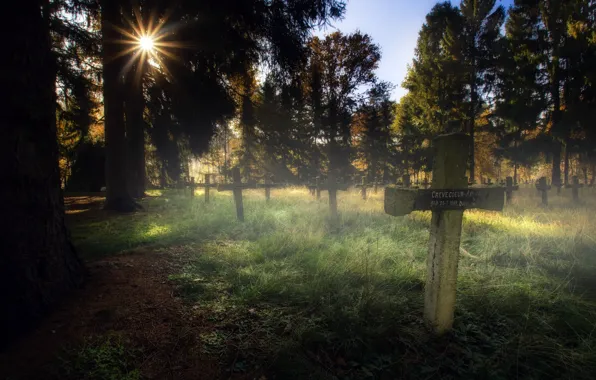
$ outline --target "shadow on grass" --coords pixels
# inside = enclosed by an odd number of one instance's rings
[[[230,365],[239,371],[252,366],[266,366],[276,378],[362,379],[367,378],[518,378],[539,379],[554,373],[561,378],[592,379],[596,364],[594,334],[596,317],[594,303],[569,289],[569,271],[576,266],[586,273],[572,272],[572,276],[594,273],[591,248],[559,231],[559,225],[552,223],[556,216],[540,211],[528,216],[509,211],[504,215],[470,212],[464,226],[463,246],[476,258],[464,257],[461,262],[457,313],[453,333],[439,340],[429,334],[422,320],[424,264],[428,241],[428,213],[417,213],[405,218],[392,218],[377,210],[379,203],[370,202],[361,207],[349,197],[340,208],[342,216],[336,225],[327,217],[325,204],[311,200],[274,198],[266,205],[260,195],[245,200],[246,222],[237,223],[231,197],[215,195],[208,206],[198,197],[191,199],[166,193],[163,197],[146,200],[145,212],[72,227],[77,247],[88,254],[103,255],[148,244],[168,250],[183,246],[189,263],[181,273],[171,274],[179,295],[188,301],[199,316],[215,322],[216,333],[204,337],[205,346],[215,354],[236,359]],[[232,346],[236,353],[227,352]]]

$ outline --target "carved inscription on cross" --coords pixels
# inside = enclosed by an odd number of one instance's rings
[[[540,177],[536,184],[536,189],[540,192],[541,192],[542,203],[544,206],[548,206],[548,192],[551,188],[551,186],[546,184],[548,183],[547,182],[546,177]]]
[[[457,133],[438,136],[434,141],[435,153],[431,189],[417,190],[400,188],[396,186],[386,187],[385,192],[385,212],[394,216],[403,216],[415,210],[432,210],[425,291],[424,315],[427,322],[432,326],[436,333],[440,334],[451,329],[455,307],[457,274],[463,215],[464,210],[472,208],[500,211],[504,205],[504,188],[468,188],[465,175],[470,144],[470,136]]]
[[[571,188],[572,190],[573,202],[577,204],[578,202],[579,204],[579,189],[583,187],[584,185],[579,183],[579,181],[578,176],[573,176],[572,179],[572,183],[571,185],[567,185],[566,188]]]
[[[233,184],[220,184],[217,188],[218,192],[227,191],[233,191],[234,200],[236,208],[237,214],[237,219],[240,221],[244,221],[244,214],[242,192],[243,189],[256,189],[256,184],[252,183],[241,183],[240,169],[236,167],[232,171]]]

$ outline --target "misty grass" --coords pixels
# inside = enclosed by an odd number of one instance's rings
[[[439,340],[429,335],[421,321],[430,212],[417,212],[400,219],[383,214],[381,191],[364,202],[356,192],[339,193],[339,221],[330,220],[325,195],[319,203],[303,189],[272,190],[271,201],[267,204],[261,191],[245,191],[245,223],[236,222],[232,194],[212,192],[211,203],[205,205],[200,189],[194,199],[176,191],[160,193],[144,201],[145,212],[72,225],[74,240],[82,254],[92,258],[120,252],[147,245],[161,252],[176,252],[188,263],[182,272],[171,274],[180,296],[198,307],[196,312],[213,321],[218,329],[204,337],[204,349],[221,355],[229,346],[236,347],[234,366],[240,357],[241,370],[265,363],[281,378],[380,378],[381,374],[404,378],[565,378],[593,378],[596,370],[596,223],[593,214],[596,198],[586,189],[581,207],[572,207],[569,193],[551,197],[551,207],[541,208],[534,189],[521,189],[514,204],[501,213],[470,210],[465,214],[458,284],[458,301],[454,334]]]

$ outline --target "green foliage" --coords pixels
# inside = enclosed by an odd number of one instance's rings
[[[593,334],[596,305],[593,281],[596,265],[591,246],[596,225],[588,208],[568,208],[570,190],[564,190],[563,196],[552,200],[550,209],[541,209],[532,189],[521,189],[514,205],[501,213],[466,211],[458,283],[458,303],[453,334],[441,339],[432,338],[421,321],[429,213],[414,213],[404,218],[394,218],[382,213],[382,195],[373,195],[363,203],[356,191],[339,195],[339,224],[327,217],[326,196],[320,203],[309,197],[304,189],[273,190],[271,202],[264,204],[262,191],[245,192],[245,223],[236,222],[232,197],[227,193],[215,193],[212,204],[204,205],[199,192],[194,200],[172,191],[144,202],[148,213],[115,217],[108,222],[72,226],[75,243],[84,254],[106,254],[148,245],[161,252],[179,254],[187,265],[170,276],[179,294],[199,316],[212,322],[215,328],[202,336],[202,350],[223,359],[222,365],[233,366],[226,357],[237,357],[233,369],[240,372],[264,366],[275,376],[288,379],[305,377],[363,379],[383,376],[413,378],[542,378],[545,373],[556,373],[562,378],[590,379],[596,368]],[[584,196],[588,207],[595,206],[593,198]]]
[[[56,377],[65,380],[140,380],[140,372],[135,363],[138,359],[138,352],[130,349],[125,346],[119,337],[108,337],[97,339],[88,339],[82,346],[68,350],[60,356],[60,363]]]

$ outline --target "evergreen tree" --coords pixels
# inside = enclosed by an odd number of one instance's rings
[[[73,288],[79,286],[83,280],[83,267],[69,239],[64,222],[64,208],[60,185],[56,123],[56,88],[57,62],[51,50],[52,46],[50,29],[53,9],[48,1],[34,0],[13,3],[11,9],[14,13],[2,23],[3,32],[11,37],[6,39],[3,49],[6,53],[4,70],[11,74],[4,77],[4,90],[9,95],[2,104],[3,116],[0,129],[0,139],[5,185],[0,188],[0,193],[5,200],[0,207],[4,219],[11,222],[4,224],[0,242],[2,249],[0,256],[0,300],[6,311],[0,315],[0,341],[5,344],[18,333],[36,322]]]
[[[465,70],[466,95],[465,110],[466,132],[470,135],[473,142],[477,119],[483,111],[490,95],[495,78],[495,74],[498,51],[497,46],[505,16],[505,12],[502,6],[495,7],[496,0],[462,0],[459,8],[462,16],[461,30],[457,30],[453,33],[459,33],[459,37],[455,42],[460,59]],[[472,142],[470,151],[469,168],[469,180],[473,182],[475,178],[475,165],[474,144]]]

